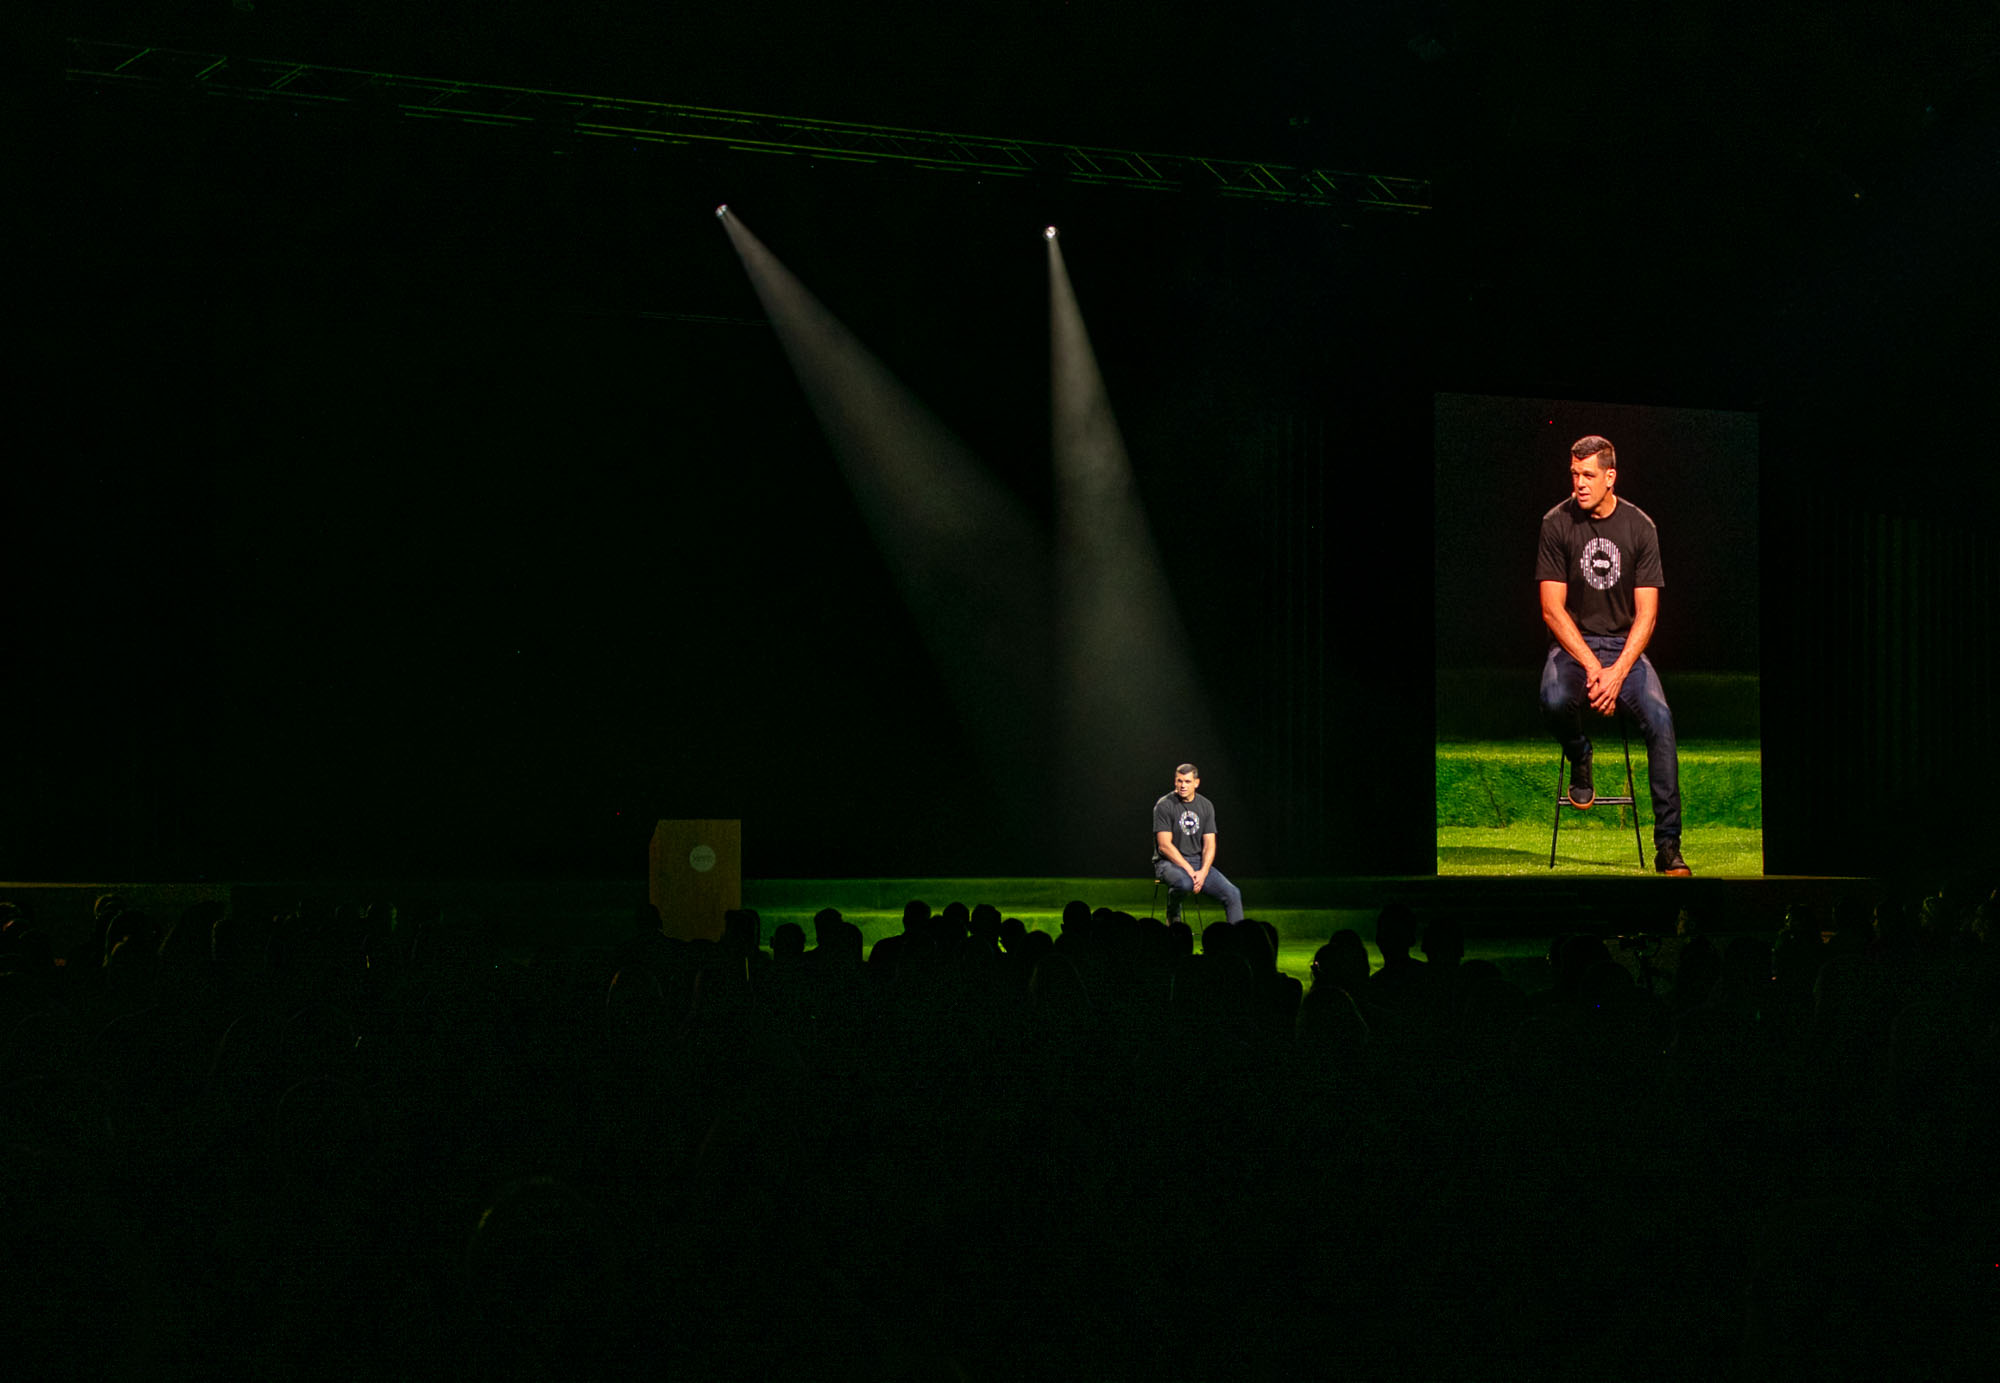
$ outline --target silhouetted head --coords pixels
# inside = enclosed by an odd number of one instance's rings
[[[1054,939],[1046,932],[1036,929],[1026,933],[1022,940],[1021,953],[1027,960],[1031,967],[1039,962],[1041,958],[1051,953],[1054,949]]]
[[[761,916],[753,909],[734,909],[725,912],[723,934],[721,940],[722,947],[733,955],[747,955],[761,948],[762,938]]]
[[[934,929],[939,945],[951,947],[968,935],[970,928],[970,911],[965,903],[954,901],[947,904],[935,919]]]
[[[839,919],[831,926],[832,938],[831,950],[835,957],[846,963],[856,966],[863,964],[865,959],[864,938],[859,926],[843,919]]]
[[[1572,935],[1562,939],[1556,962],[1555,988],[1573,994],[1579,991],[1585,975],[1593,965],[1611,959],[1608,950],[1599,938],[1587,935]]]
[[[1369,976],[1370,964],[1366,944],[1356,929],[1348,928],[1337,932],[1316,952],[1311,969],[1315,986],[1325,984],[1357,994]]]
[[[1876,903],[1873,912],[1871,929],[1874,940],[1881,946],[1900,949],[1912,941],[1914,931],[1910,909],[1899,899],[1885,898]]]
[[[999,910],[991,903],[982,903],[972,907],[968,926],[969,934],[991,942],[998,942],[1002,920]]]
[[[1423,928],[1422,948],[1427,960],[1448,967],[1456,966],[1463,960],[1466,950],[1463,926],[1455,916],[1443,915],[1431,919]]]
[[[842,914],[836,909],[830,907],[819,910],[813,918],[815,945],[825,945],[829,938],[829,932],[844,924]]]
[[[205,968],[211,931],[215,921],[224,912],[224,905],[218,900],[203,900],[186,907],[161,938],[158,945],[159,958],[164,969],[180,971],[196,968]]]
[[[1275,926],[1255,919],[1247,918],[1233,928],[1238,934],[1234,942],[1236,953],[1243,958],[1255,974],[1262,976],[1276,973],[1277,949],[1277,932]]]
[[[1413,911],[1403,903],[1392,903],[1381,910],[1376,920],[1376,944],[1385,960],[1408,958],[1409,952],[1418,940],[1418,921]]]
[[[585,1197],[552,1176],[535,1176],[503,1187],[479,1216],[464,1253],[458,1310],[479,1328],[466,1330],[468,1371],[484,1376],[525,1376],[560,1370],[590,1377],[607,1371],[609,1342],[619,1339],[613,1304],[618,1301],[618,1239],[614,1226]]]

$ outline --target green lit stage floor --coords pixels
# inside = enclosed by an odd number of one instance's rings
[[[1585,828],[1575,813],[1566,811],[1550,869],[1552,807],[1543,821],[1495,828],[1438,827],[1436,872],[1441,876],[1573,876],[1597,878],[1652,874],[1653,845],[1649,826],[1642,821],[1638,835],[1645,854],[1642,864],[1628,813],[1619,819],[1620,808],[1592,808],[1602,819]],[[1683,855],[1696,875],[1708,878],[1748,879],[1764,877],[1762,829],[1711,825],[1689,829],[1682,841]]]
[[[1335,931],[1352,927],[1368,942],[1372,966],[1379,969],[1380,957],[1372,945],[1376,909],[1255,909],[1247,915],[1276,926],[1280,936],[1278,963],[1283,972],[1310,984],[1310,963],[1315,952]],[[1505,936],[1475,939],[1468,943],[1468,959],[1489,958],[1518,983],[1533,978],[1535,988],[1547,984],[1541,976],[1547,939],[1538,937]],[[866,949],[882,938],[901,932],[901,911],[842,910],[842,918],[861,927]],[[1031,908],[1009,909],[997,896],[992,900],[1005,916],[1020,918],[1028,928],[1057,934],[1061,926],[1061,912]],[[759,908],[767,943],[775,927],[793,921],[805,929],[809,945],[813,936],[811,911]],[[1192,908],[1184,916],[1191,925],[1200,926]],[[1208,920],[1220,920],[1219,910],[1210,910]],[[755,886],[746,880],[746,895],[754,894]]]
[[[1504,876],[1548,874],[1556,794],[1562,783],[1557,748],[1545,740],[1441,741],[1435,748],[1437,867],[1439,875]],[[1742,879],[1763,877],[1761,750],[1756,742],[1694,740],[1678,747],[1683,805],[1683,852],[1697,876]],[[1601,806],[1584,813],[1564,809],[1554,871],[1603,875],[1651,872],[1652,848],[1648,769],[1643,743],[1632,746],[1632,765],[1645,858],[1643,868],[1633,845],[1633,808]],[[1597,746],[1595,782],[1600,795],[1625,794],[1624,756],[1616,742]]]
[[[834,907],[862,930],[865,947],[901,930],[902,902],[919,898],[938,911],[953,900],[971,906],[990,902],[1005,917],[1019,918],[1029,929],[1059,934],[1063,906],[1072,899],[1145,917],[1164,915],[1165,891],[1154,892],[1149,881],[1123,878],[993,878],[873,880],[744,880],[744,905],[758,909],[767,943],[775,928],[789,921],[802,926],[811,944],[813,915],[820,907]],[[1280,936],[1280,966],[1305,979],[1313,952],[1337,930],[1352,927],[1371,939],[1377,906],[1348,906],[1311,881],[1289,880],[1272,883],[1248,879],[1237,881],[1244,889],[1248,916],[1273,924]],[[1222,920],[1222,909],[1211,905],[1198,909],[1190,903],[1183,917],[1197,932],[1208,923]]]
[[[1671,928],[1677,908],[1691,905],[1717,929],[1773,930],[1785,899],[1833,886],[1833,880],[1762,880],[1760,842],[1747,845],[1749,865],[1740,876],[1708,874],[1693,880],[1659,878],[1651,873],[1650,840],[1646,873],[1639,872],[1629,827],[1625,832],[1589,831],[1589,850],[1626,851],[1618,863],[1566,865],[1548,869],[1548,831],[1541,831],[1539,869],[1483,865],[1453,877],[1355,878],[1239,879],[1249,916],[1271,924],[1280,935],[1279,968],[1304,981],[1314,952],[1336,931],[1351,927],[1370,943],[1371,960],[1380,965],[1373,943],[1375,917],[1384,903],[1408,903],[1423,919],[1450,912],[1466,930],[1469,958],[1491,959],[1525,988],[1543,988],[1542,960],[1551,935],[1584,928],[1609,934]],[[1018,917],[1031,929],[1060,932],[1062,904],[1072,898],[1145,916],[1159,914],[1146,883],[1120,878],[963,878],[951,879],[744,880],[744,904],[758,911],[767,943],[777,926],[796,922],[812,942],[812,914],[829,905],[861,928],[866,946],[901,930],[901,900],[921,899],[937,910],[952,901],[993,904],[1006,917]],[[1220,917],[1213,907],[1200,917],[1191,905],[1184,917],[1197,928]]]

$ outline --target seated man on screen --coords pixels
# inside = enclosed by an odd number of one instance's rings
[[[1175,769],[1172,792],[1159,798],[1153,810],[1155,878],[1169,885],[1167,921],[1180,921],[1182,904],[1188,894],[1212,898],[1224,906],[1226,922],[1239,923],[1244,920],[1240,891],[1213,865],[1216,853],[1216,825],[1213,805],[1197,791],[1200,781],[1198,768],[1185,762]]]
[[[1616,495],[1617,459],[1611,443],[1599,436],[1585,436],[1570,447],[1570,497],[1543,515],[1536,572],[1542,616],[1553,638],[1541,677],[1540,698],[1545,723],[1571,762],[1568,801],[1585,809],[1595,800],[1591,765],[1592,745],[1583,728],[1581,710],[1585,704],[1604,716],[1621,708],[1638,720],[1647,748],[1658,874],[1687,876],[1691,872],[1680,852],[1681,810],[1673,716],[1645,651],[1656,625],[1663,577],[1655,525],[1642,509]]]

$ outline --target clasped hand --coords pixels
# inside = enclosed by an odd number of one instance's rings
[[[1613,714],[1625,675],[1615,664],[1610,667],[1599,667],[1590,671],[1586,685],[1587,697],[1592,708],[1600,714],[1607,716]]]

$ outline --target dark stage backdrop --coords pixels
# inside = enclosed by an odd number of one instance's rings
[[[713,162],[590,141],[563,150],[465,129],[243,108],[102,104],[77,111],[71,141],[93,157],[64,167],[48,247],[68,300],[45,302],[41,460],[14,479],[24,581],[10,712],[50,729],[17,761],[36,803],[13,816],[0,873],[20,877],[538,874],[638,876],[656,817],[742,817],[751,874],[1144,873],[1145,814],[1184,752],[1228,766],[1206,786],[1229,813],[1232,865],[1245,872],[1381,872],[1403,829],[1344,802],[1339,784],[1384,777],[1396,744],[1424,742],[1423,697],[1382,703],[1363,657],[1413,637],[1408,615],[1343,598],[1408,541],[1378,534],[1378,456],[1422,427],[1405,262],[1421,253],[1421,226],[1346,233],[1317,213],[733,158]],[[1159,763],[1092,765],[1129,783],[1130,815],[1054,839],[1044,810],[1064,789],[1045,740],[1020,744],[1017,769],[994,781],[971,748],[981,708],[952,700],[711,210],[724,200],[968,445],[1041,524],[1052,524],[1044,223],[1062,222],[1069,265],[1218,728],[1214,746],[1163,745]],[[1050,724],[1062,693],[1052,666],[1040,680]]]
[[[1548,641],[1539,613],[1533,573],[1540,516],[1568,495],[1568,446],[1583,435],[1603,435],[1618,449],[1617,493],[1642,507],[1658,525],[1666,584],[1652,655],[1661,668],[1754,673],[1758,670],[1760,587],[1758,419],[1755,413],[1466,394],[1439,394],[1435,406],[1436,486],[1436,660],[1439,668],[1539,666]]]
[[[1992,683],[1994,468],[1982,459],[1995,368],[1993,110],[1967,105],[1916,131],[1889,120],[1848,186],[1790,136],[1715,137],[1716,86],[1682,85],[1698,113],[1544,101],[1511,52],[1397,72],[1350,43],[1291,46],[1355,119],[1314,118],[1181,81],[1152,103],[1059,75],[1006,116],[952,63],[935,69],[962,105],[836,80],[815,43],[801,113],[1204,150],[1335,166],[1430,173],[1435,211],[1355,227],[1295,208],[576,139],[555,128],[510,130],[65,86],[60,42],[46,34],[35,85],[11,110],[24,178],[16,430],[0,493],[10,572],[0,613],[0,874],[26,877],[518,872],[636,876],[654,815],[742,815],[753,874],[1144,869],[1144,837],[1124,818],[1084,839],[1045,841],[1039,805],[1063,786],[1036,744],[1002,783],[972,772],[967,731],[857,515],[710,210],[724,199],[1039,516],[1051,515],[1041,226],[1055,221],[1181,611],[1225,752],[1212,786],[1246,872],[1428,871],[1436,644],[1431,392],[1441,385],[1536,397],[1756,405],[1765,455],[1761,589],[1770,867],[1783,872],[1877,868],[1995,838],[1982,775],[1963,767],[1968,691]],[[223,43],[207,30],[287,17],[271,55],[652,95],[658,45],[629,45],[627,77],[566,64],[564,52],[613,53],[582,34],[552,49],[499,25],[512,55],[404,47],[298,7],[218,8],[150,42]],[[1725,639],[1676,658],[1748,667],[1728,552],[1699,561],[1710,485],[1658,487],[1676,454],[1624,478],[1666,529],[1671,640]],[[1492,527],[1481,572],[1526,571],[1532,520],[1561,490],[1557,456]],[[1496,577],[1488,633],[1532,659],[1542,640],[1530,599]],[[1737,55],[1768,113],[1829,109],[1769,82],[1754,46]],[[667,97],[752,104],[741,61]],[[1171,764],[1105,765],[1143,812]],[[1159,65],[1106,18],[1099,39],[1151,79]],[[1674,627],[1702,580],[1722,599],[1717,618]],[[1415,105],[1440,141],[1405,162]],[[1242,93],[1270,83],[1212,51]],[[701,45],[671,48],[683,80]]]

